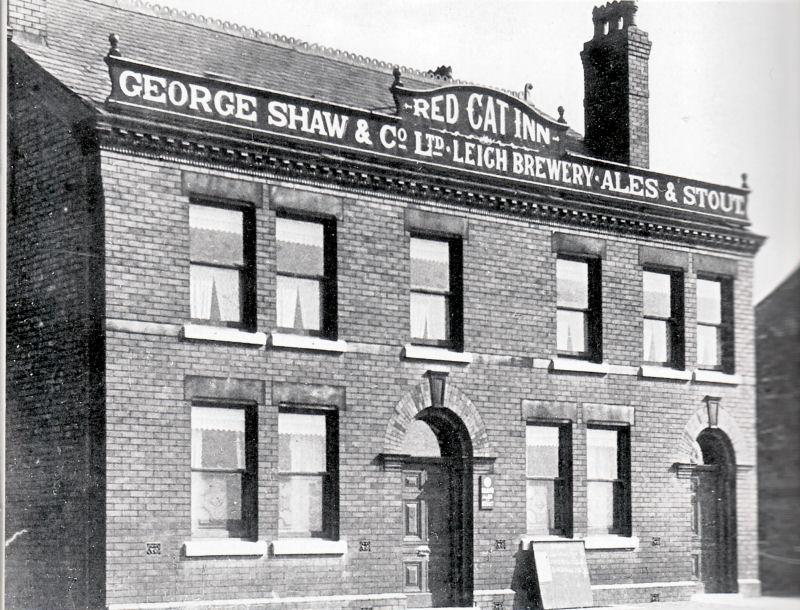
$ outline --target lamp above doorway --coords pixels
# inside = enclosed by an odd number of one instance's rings
[[[431,399],[431,406],[437,408],[443,407],[445,397],[447,372],[429,370],[425,373],[429,380]]]
[[[707,408],[708,422],[708,426],[712,428],[718,427],[719,408],[721,397],[707,396],[704,399]]]

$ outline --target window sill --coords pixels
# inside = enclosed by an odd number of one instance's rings
[[[223,556],[261,556],[267,553],[268,545],[266,541],[252,541],[237,539],[221,539],[202,539],[187,541],[183,544],[186,557]]]
[[[639,375],[641,378],[666,379],[688,381],[692,379],[692,371],[682,370],[666,367],[650,365],[643,365],[639,367]]]
[[[444,348],[406,344],[403,349],[403,358],[413,360],[423,360],[469,364],[473,362],[473,354],[466,352],[458,352],[450,350]]]
[[[200,324],[184,324],[183,329],[183,338],[186,339],[212,341],[243,344],[263,347],[266,343],[266,334],[262,332],[248,332],[233,328],[213,326],[209,326]]]
[[[579,372],[592,374],[605,375],[609,373],[609,366],[606,362],[601,363],[591,362],[587,360],[568,358],[563,358],[555,357],[550,360],[550,371]]]
[[[638,536],[633,536],[629,537],[614,535],[591,535],[583,538],[586,550],[602,550],[606,549],[615,550],[635,550],[639,548],[639,540]]]
[[[299,538],[295,539],[287,538],[272,541],[272,551],[274,556],[285,555],[344,555],[347,551],[347,542],[344,540],[329,540],[309,538]]]
[[[730,385],[738,385],[742,383],[741,376],[734,374],[729,374],[718,371],[696,369],[694,372],[694,381],[699,382],[712,383]]]
[[[273,332],[270,336],[270,345],[274,348],[281,348],[339,353],[343,353],[348,351],[348,345],[346,341],[342,340],[331,340],[312,336]]]
[[[531,543],[540,542],[574,542],[576,539],[568,537],[555,535],[531,535],[528,534],[520,536],[520,540],[524,551]]]

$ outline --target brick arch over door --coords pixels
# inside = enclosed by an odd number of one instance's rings
[[[386,431],[383,446],[383,454],[401,454],[403,450],[403,443],[409,422],[414,420],[419,412],[432,406],[429,383],[426,379],[407,391],[396,405]],[[474,457],[494,457],[494,453],[489,445],[487,432],[483,421],[478,411],[466,395],[455,385],[448,382],[446,386],[443,407],[458,415],[468,430],[472,444]]]
[[[697,408],[687,422],[679,442],[679,454],[675,461],[681,463],[698,463],[702,461],[701,452],[697,439],[701,432],[709,427],[707,409],[704,405]],[[735,461],[738,466],[751,465],[755,463],[754,449],[746,443],[745,438],[738,424],[730,413],[720,405],[718,416],[718,423],[716,427],[725,433],[728,437],[734,450]]]

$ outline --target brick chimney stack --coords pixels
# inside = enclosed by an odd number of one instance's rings
[[[46,24],[47,8],[47,0],[8,0],[8,26],[12,37],[24,38],[42,44],[46,44],[47,32]]]
[[[585,43],[581,55],[584,71],[585,143],[591,155],[608,160],[646,168],[649,164],[649,114],[648,61],[651,45],[647,33],[637,28],[635,22],[636,2],[632,0],[618,0],[593,9],[594,37]]]

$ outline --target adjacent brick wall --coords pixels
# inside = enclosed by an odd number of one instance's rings
[[[797,510],[797,499],[800,494],[800,445],[800,383],[800,324],[797,313],[800,306],[800,269],[796,271],[756,307],[756,336],[758,384],[757,400],[758,410],[758,443],[759,533],[761,556],[761,578],[764,592],[772,594],[800,593],[800,521]]]
[[[8,5],[8,24],[10,29],[14,35],[22,34],[20,35],[42,42],[46,40],[47,30],[46,24],[47,0],[9,0]]]
[[[96,155],[83,153],[73,126],[87,109],[48,78],[12,44],[9,81],[10,173],[8,232],[8,368],[6,516],[7,537],[17,536],[6,548],[6,604],[8,608],[98,607],[103,600],[104,526],[102,376],[103,352],[100,330],[102,307],[102,219],[97,198],[98,168]]]

